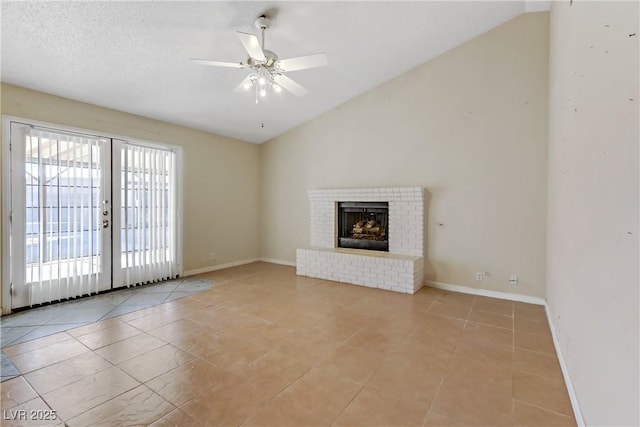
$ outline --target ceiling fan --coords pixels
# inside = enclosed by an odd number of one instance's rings
[[[265,30],[270,27],[271,20],[265,15],[260,15],[255,21],[255,27],[261,31],[261,44],[255,35],[242,32],[237,32],[239,39],[250,57],[244,62],[236,63],[194,58],[190,58],[194,62],[205,65],[232,68],[249,68],[251,72],[234,91],[247,91],[251,89],[255,89],[255,101],[259,104],[259,98],[266,96],[266,90],[269,86],[276,92],[280,92],[284,88],[300,98],[308,93],[307,89],[288,77],[285,73],[319,67],[328,65],[327,55],[323,53],[314,54],[285,59],[280,59],[274,52],[265,49],[264,37]]]

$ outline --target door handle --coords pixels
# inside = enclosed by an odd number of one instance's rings
[[[102,224],[103,226],[103,228],[108,228],[109,226],[109,220],[105,219]]]

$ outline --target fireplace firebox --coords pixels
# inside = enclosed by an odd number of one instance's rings
[[[337,243],[338,247],[384,251],[389,252],[388,231],[388,215],[389,209],[388,202],[337,202],[338,208],[337,212],[338,220],[338,236]]]

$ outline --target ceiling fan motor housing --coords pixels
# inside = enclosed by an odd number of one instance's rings
[[[254,23],[255,27],[259,30],[263,30],[269,28],[271,23],[271,20],[265,15],[260,15],[255,21]]]
[[[260,66],[264,66],[270,69],[275,68],[276,63],[279,58],[274,52],[267,50],[263,50],[264,55],[267,61],[260,61],[250,57],[246,60],[248,65],[254,68]]]

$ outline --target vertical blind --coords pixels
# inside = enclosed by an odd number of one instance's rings
[[[120,161],[121,167],[121,203],[120,228],[121,264],[120,285],[131,286],[174,278],[179,274],[177,247],[177,165],[176,153],[169,149],[163,149],[123,142]]]
[[[25,201],[25,283],[29,288],[29,301],[30,305],[98,292],[99,276],[102,267],[101,262],[102,235],[100,220],[100,202],[104,197],[101,183],[103,178],[102,161],[105,139],[49,131],[31,127],[24,132],[25,155],[24,159],[26,186]]]

